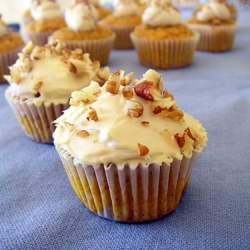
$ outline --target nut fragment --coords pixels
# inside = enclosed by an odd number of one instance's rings
[[[149,122],[147,121],[141,121],[141,124],[145,126],[148,126],[149,124]]]
[[[134,93],[133,88],[129,86],[124,86],[122,90],[122,95],[123,93],[124,98],[129,99],[131,99],[133,97]]]
[[[134,72],[131,72],[126,75],[121,79],[120,83],[122,86],[126,86],[130,84],[134,75]]]
[[[88,111],[88,112],[87,120],[90,121],[88,120],[98,121],[98,116],[96,110],[91,107],[90,107]]]
[[[89,135],[88,131],[84,130],[80,130],[82,131],[79,131],[76,135],[82,138],[85,138],[89,136]]]
[[[33,43],[30,41],[29,41],[26,46],[22,49],[22,52],[25,54],[31,54],[32,51],[34,47]]]
[[[33,89],[37,92],[39,92],[40,89],[43,83],[44,82],[40,81],[34,85]]]
[[[148,154],[149,150],[146,146],[139,143],[138,144],[137,142],[138,152],[140,156],[144,156],[144,155]]]
[[[140,117],[143,113],[143,105],[139,102],[138,101],[126,100],[126,104],[128,109],[128,113],[127,111],[128,116],[133,117]]]
[[[69,71],[74,74],[76,74],[77,73],[77,69],[75,65],[71,62],[69,64]]]
[[[107,81],[106,84],[106,90],[111,93],[114,94],[116,94],[118,92],[119,88],[119,81],[115,82],[117,81]]]
[[[18,68],[14,66],[12,66],[11,68],[10,66],[10,71],[11,81],[17,83],[19,83],[21,80],[21,74]]]
[[[93,81],[94,81],[98,82],[101,87],[106,81],[107,81],[110,74],[110,72],[109,67],[105,67],[103,68],[99,68],[96,74],[93,79]]]
[[[159,98],[160,94],[154,87],[152,82],[145,80],[142,82],[140,82],[136,84],[134,88],[137,95],[149,101],[153,102],[154,100]]]

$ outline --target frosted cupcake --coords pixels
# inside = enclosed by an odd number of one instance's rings
[[[32,41],[36,45],[44,45],[48,42],[48,37],[56,30],[66,26],[66,24],[59,5],[55,0],[33,0],[30,10],[32,16],[34,21],[30,22],[24,26],[23,31],[22,31],[24,36],[27,41]]]
[[[6,82],[5,78],[4,80],[4,75],[9,73],[9,71],[8,67],[14,63],[16,61],[17,57],[17,53],[21,51],[21,50],[24,45],[24,43],[20,35],[16,32],[12,32],[12,30],[8,28],[6,24],[2,19],[1,13],[0,15],[0,66],[0,83]]]
[[[238,26],[235,20],[231,16],[229,8],[226,5],[224,1],[218,0],[211,0],[206,3],[198,10],[194,12],[194,16],[187,21],[188,26],[200,34],[200,39],[197,48],[199,50],[215,52],[219,52],[226,51],[232,49],[234,41]]]
[[[103,19],[102,18],[101,23],[105,25],[114,31],[116,35],[116,37],[113,48],[116,49],[131,49],[134,47],[132,42],[130,38],[130,33],[135,29],[133,28],[141,23],[141,13],[140,13],[138,5],[132,0],[116,0],[114,3],[114,10],[113,14],[109,15]]]
[[[91,61],[88,54],[83,54],[80,48],[73,51],[67,50],[62,42],[55,41],[45,46],[34,46],[30,41],[19,55],[19,59],[10,68],[10,75],[4,77],[11,85],[6,89],[5,96],[22,128],[29,138],[39,142],[48,143],[53,143],[52,134],[55,126],[52,122],[61,115],[63,111],[69,107],[69,99],[72,91],[77,90],[89,85],[91,79],[96,79],[101,84],[108,78],[109,72],[109,68],[100,68],[99,61],[93,62]]]
[[[53,33],[50,39],[59,39],[65,42],[67,47],[71,49],[80,48],[85,52],[90,54],[90,57],[93,61],[96,60],[100,61],[101,65],[104,65],[108,63],[110,52],[113,46],[115,35],[109,28],[103,26],[98,23],[98,14],[96,8],[91,4],[86,1],[81,1],[80,3],[75,3],[66,10],[65,16],[67,27],[60,29]]]
[[[101,88],[94,80],[87,88],[71,93],[70,108],[65,111],[63,115],[56,120],[56,129],[54,133],[54,143],[73,188],[79,198],[89,210],[98,215],[112,220],[130,222],[138,222],[151,220],[159,218],[176,209],[183,194],[187,188],[194,165],[204,149],[207,139],[207,134],[201,123],[190,115],[179,109],[174,98],[167,90],[162,91],[162,76],[153,70],[148,70],[140,80],[134,80],[135,86],[129,86],[134,73],[124,75],[124,71],[118,70],[110,75],[109,79]]]
[[[179,68],[187,66],[192,62],[196,46],[199,39],[199,34],[193,31],[185,24],[181,22],[181,16],[178,10],[173,6],[169,0],[163,1],[153,0],[148,8],[144,12],[142,16],[142,24],[136,27],[131,34],[131,38],[134,44],[140,63],[145,66],[153,68],[167,69],[174,68]]]

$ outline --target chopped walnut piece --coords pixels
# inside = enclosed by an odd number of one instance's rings
[[[129,99],[131,99],[133,97],[134,93],[134,91],[132,87],[128,86],[124,86],[122,90],[122,95],[123,93],[124,98]]]
[[[139,102],[138,101],[126,100],[126,104],[128,109],[128,113],[127,111],[128,116],[133,117],[140,117],[143,113],[143,105]]]
[[[33,89],[37,92],[39,92],[40,89],[43,83],[44,82],[40,81],[34,85]]]
[[[149,150],[147,147],[139,143],[137,143],[138,151],[138,152],[140,156],[146,156],[144,155],[148,154]]]
[[[96,110],[91,107],[90,107],[88,111],[88,112],[87,120],[90,121],[88,120],[98,121],[98,116]]]
[[[71,50],[67,49],[65,49],[62,51],[62,55],[65,59],[69,59],[72,53]]]
[[[141,121],[141,124],[145,126],[148,126],[149,124],[149,122],[147,121]]]
[[[118,70],[110,74],[109,78],[105,85],[106,90],[111,93],[114,94],[116,94],[119,90],[120,85],[120,81],[124,73],[124,71],[122,70]]]
[[[134,75],[134,72],[131,72],[126,75],[121,79],[120,83],[122,86],[126,86],[130,84]]]
[[[169,99],[174,100],[174,98],[172,94],[167,91],[169,90],[166,89],[163,91],[162,98],[171,98]]]
[[[69,71],[74,74],[76,74],[77,73],[77,69],[75,65],[71,62],[69,64]]]
[[[26,46],[22,49],[22,52],[25,54],[31,54],[32,51],[34,47],[33,43],[30,41],[29,41]]]
[[[181,135],[177,133],[174,135],[174,137],[176,140],[180,148],[182,148],[183,147],[185,143],[185,139],[184,135],[185,134]]]
[[[154,88],[159,92],[161,93],[163,88],[162,77],[162,75],[154,70],[150,69],[144,74],[143,73],[143,78],[139,81],[143,81],[146,80],[153,83]]]
[[[187,153],[191,153],[194,147],[194,143],[195,139],[192,135],[189,128],[185,129],[183,134],[176,133],[174,136],[179,146],[183,151]]]
[[[155,89],[152,82],[145,80],[142,82],[140,82],[136,84],[134,88],[137,95],[147,100],[152,102],[160,97],[160,93]]]
[[[65,126],[69,129],[70,133],[74,128],[74,124],[68,123],[69,122],[64,122]]]
[[[10,66],[10,71],[11,81],[16,83],[18,84],[21,80],[22,76],[21,78],[21,74],[19,70],[16,66],[12,66],[11,68]]]
[[[76,135],[82,138],[85,138],[89,136],[89,135],[88,131],[84,130],[80,130],[82,131],[79,131]]]
[[[94,81],[98,82],[101,87],[108,79],[110,72],[109,67],[105,67],[103,68],[99,68],[96,74],[93,79],[93,81]]]

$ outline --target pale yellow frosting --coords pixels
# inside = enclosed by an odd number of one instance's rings
[[[171,163],[173,158],[182,159],[183,155],[191,157],[193,150],[201,152],[207,141],[207,135],[205,130],[199,122],[190,115],[185,113],[177,107],[175,99],[168,91],[162,92],[162,82],[161,75],[153,70],[149,70],[144,74],[142,79],[134,81],[135,87],[128,86],[131,80],[132,74],[124,75],[122,69],[111,74],[109,79],[101,88],[97,83],[92,81],[91,85],[81,90],[72,93],[72,97],[70,102],[71,106],[55,121],[57,126],[53,136],[55,145],[60,152],[65,152],[65,157],[68,155],[73,156],[75,164],[90,164],[94,166],[102,164],[107,168],[111,163],[115,163],[119,168],[123,168],[125,164],[129,164],[133,168],[140,163],[145,166],[151,163],[160,164],[163,162]]]
[[[68,26],[69,27],[73,30],[78,31],[87,31],[94,30],[96,26],[98,18],[98,13],[96,9],[93,4],[87,4],[83,2],[79,2],[71,6],[66,10],[65,17],[66,22]]]
[[[208,21],[214,18],[218,18],[222,20],[226,20],[230,18],[231,15],[229,10],[225,3],[217,0],[210,0],[210,1],[206,3],[202,6],[201,10],[198,11],[196,15],[197,20],[202,21]]]
[[[33,0],[32,3],[30,10],[32,16],[35,20],[48,19],[52,19],[59,16],[62,16],[62,13],[59,5],[56,1],[48,0]]]
[[[109,68],[100,68],[100,65],[99,61],[92,62],[89,57],[89,54],[83,54],[81,49],[78,49],[71,51],[65,48],[65,44],[59,41],[52,41],[45,46],[34,46],[30,41],[28,44],[19,55],[19,58],[14,65],[10,66],[10,75],[5,77],[10,84],[10,92],[14,95],[18,96],[22,99],[28,99],[38,105],[44,103],[49,106],[51,103],[60,104],[64,104],[68,102],[72,91],[77,90],[89,85],[89,84],[92,79],[96,79],[100,84],[105,82],[109,75]]]
[[[114,14],[115,16],[120,18],[123,17],[137,15],[139,14],[139,9],[137,4],[132,0],[115,0],[114,3]]]
[[[162,0],[153,0],[149,6],[150,7],[147,7],[142,16],[142,22],[146,24],[153,27],[170,26],[177,25],[181,23],[181,16],[178,10],[172,6],[171,1],[167,0],[166,1]]]

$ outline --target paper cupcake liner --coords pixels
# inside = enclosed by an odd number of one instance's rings
[[[194,54],[199,38],[199,34],[195,31],[193,36],[181,39],[175,39],[169,40],[171,39],[159,40],[152,40],[145,38],[138,37],[131,33],[131,38],[137,53],[140,63],[145,66],[150,68],[167,69],[175,68],[179,68],[187,66],[192,62]]]
[[[116,38],[114,42],[113,48],[116,49],[133,49],[134,47],[133,43],[132,42],[130,37],[130,33],[133,31],[135,26],[106,26],[108,27],[116,34]]]
[[[200,34],[200,39],[197,46],[197,50],[216,52],[220,52],[225,51],[232,49],[236,32],[237,32],[238,26],[237,24],[228,25],[212,26],[208,25],[192,24],[188,23],[188,26]]]
[[[56,148],[61,159],[70,182],[75,192],[84,205],[92,212],[107,219],[126,222],[139,222],[157,219],[171,212],[176,209],[184,192],[188,185],[192,170],[202,151],[202,149],[194,151],[190,159],[185,157],[181,160],[174,159],[170,166],[166,163],[162,163],[162,165],[152,164],[143,167],[140,163],[134,170],[127,164],[124,165],[123,169],[119,169],[116,164],[110,164],[107,169],[103,164],[97,166],[74,164],[74,157],[72,157],[63,150],[56,146]]]
[[[46,45],[48,41],[48,37],[55,31],[49,31],[37,32],[33,32],[25,30],[23,30],[22,34],[26,41],[32,41],[34,45],[41,46]]]
[[[21,100],[20,98],[12,96],[8,88],[5,93],[5,97],[13,111],[23,130],[29,138],[35,141],[45,143],[53,143],[53,133],[55,129],[55,123],[51,123],[61,115],[63,111],[69,107],[69,103],[63,104],[52,104],[48,106],[44,105],[38,106],[34,104],[28,100]]]
[[[10,51],[0,53],[0,83],[3,83],[7,81],[4,79],[4,75],[8,75],[9,73],[9,66],[13,65],[16,61],[18,57],[18,55],[17,54],[22,50],[23,46],[19,47]]]
[[[109,60],[109,56],[112,48],[113,48],[113,44],[115,39],[115,33],[113,33],[110,37],[93,40],[71,41],[66,40],[68,41],[63,40],[66,44],[67,49],[73,50],[77,48],[81,48],[84,54],[85,53],[89,53],[90,57],[91,60],[94,61],[98,60],[102,66],[107,64]],[[54,39],[50,37],[49,39]]]

